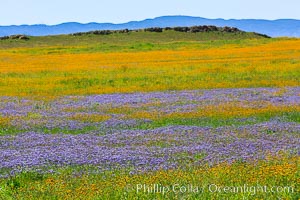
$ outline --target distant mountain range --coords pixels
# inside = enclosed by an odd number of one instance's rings
[[[279,37],[283,36],[292,37],[300,37],[300,20],[289,19],[269,20],[244,19],[240,20],[232,19],[228,20],[220,19],[208,19],[199,17],[181,16],[164,16],[152,19],[148,19],[141,21],[133,21],[126,23],[119,24],[107,23],[93,23],[83,24],[74,22],[64,23],[57,25],[40,25],[0,26],[0,36],[3,36],[17,34],[22,34],[34,36],[56,35],[61,34],[67,34],[79,32],[84,32],[96,30],[109,30],[132,29],[139,29],[153,27],[168,27],[183,26],[206,25],[212,25],[224,27],[225,26],[235,27],[248,32],[255,32],[265,34],[274,37]]]

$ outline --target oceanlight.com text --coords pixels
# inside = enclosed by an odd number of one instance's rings
[[[136,187],[136,192],[139,193],[159,193],[163,194],[172,193],[201,193],[205,192],[214,193],[230,193],[234,194],[243,193],[247,194],[254,195],[261,193],[279,193],[277,194],[286,193],[294,193],[296,192],[294,187],[290,186],[269,186],[255,185],[253,186],[246,184],[239,186],[227,186],[214,184],[210,184],[206,186],[200,186],[189,184],[185,185],[175,184],[167,186],[166,185],[158,184],[137,184]]]

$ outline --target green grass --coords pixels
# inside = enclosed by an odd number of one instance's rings
[[[233,117],[224,119],[224,118],[213,117],[207,118],[209,117],[199,118],[166,118],[153,121],[149,123],[143,123],[132,129],[141,129],[145,130],[149,129],[153,129],[161,127],[176,125],[195,126],[200,126],[211,127],[215,128],[225,126],[234,126],[253,125],[259,123],[267,122],[273,119],[278,119],[282,120],[286,122],[291,122],[300,123],[300,112],[286,112],[276,113],[265,113],[256,115],[252,117],[244,118]]]
[[[129,169],[125,171],[116,170],[106,171],[99,173],[96,168],[87,166],[75,167],[68,167],[57,169],[55,173],[42,174],[32,171],[28,171],[6,179],[0,179],[0,199],[10,200],[11,199],[30,199],[34,200],[43,199],[64,199],[66,200],[71,199],[104,200],[109,199],[113,200],[118,199],[160,199],[231,199],[235,200],[242,199],[264,199],[268,200],[279,199],[284,199],[297,200],[299,197],[299,185],[296,183],[299,178],[299,165],[297,165],[297,159],[284,157],[276,158],[267,162],[263,161],[256,163],[236,162],[230,165],[226,164],[222,164],[213,167],[205,166],[165,171],[161,170],[154,172],[149,172],[138,174],[131,174]],[[159,187],[170,188],[165,192],[151,192],[137,189],[144,184],[149,188],[154,184],[159,184]],[[224,190],[224,187],[249,187],[243,192],[233,192],[229,190]],[[282,192],[270,191],[272,187],[287,187]],[[189,187],[189,190],[181,192],[179,188]],[[257,188],[261,186],[267,188],[265,191]],[[216,192],[216,186],[223,189]],[[276,170],[276,178],[274,177],[273,170]]]
[[[265,113],[257,115],[251,117],[241,118],[237,117],[225,118],[212,117],[194,118],[167,118],[150,121],[146,122],[138,121],[137,125],[132,126],[128,127],[117,127],[117,129],[122,130],[128,129],[133,130],[146,130],[176,125],[189,126],[210,127],[214,128],[226,126],[231,126],[235,127],[248,125],[252,125],[265,122],[269,122],[271,120],[281,120],[285,122],[291,122],[300,123],[300,112],[279,112],[281,113],[272,112],[270,113]],[[105,134],[106,129],[99,127],[99,125],[90,125],[92,126],[87,126],[81,129],[76,129],[72,130],[65,128],[60,128],[48,129],[42,126],[31,127],[30,131],[40,132],[48,134],[56,134],[60,133],[65,134],[75,134],[73,135],[82,134],[87,134],[90,132],[96,132],[100,134]],[[7,135],[14,135],[26,132],[28,130],[10,126],[0,126],[0,136]]]
[[[19,129],[15,127],[9,126],[1,126],[0,124],[0,136],[9,135],[15,135],[23,132],[24,130]]]
[[[296,66],[300,63],[298,44],[299,40],[284,38],[264,38],[252,33],[226,33],[220,32],[198,33],[186,33],[170,31],[160,33],[140,32],[133,32],[128,34],[94,35],[73,36],[69,35],[34,37],[27,41],[15,40],[6,40],[0,41],[0,95],[5,96],[25,96],[29,97],[38,96],[46,96],[57,97],[63,95],[83,95],[117,93],[140,92],[194,89],[229,88],[298,86],[300,70]]]
[[[117,52],[157,50],[176,49],[186,46],[190,46],[197,48],[200,46],[204,49],[212,46],[221,46],[225,44],[234,44],[241,43],[241,40],[248,39],[264,39],[265,42],[272,41],[272,39],[266,39],[253,33],[226,33],[220,32],[198,33],[186,33],[171,31],[166,31],[161,33],[141,32],[135,32],[123,34],[121,33],[115,33],[111,35],[90,35],[76,36],[64,35],[52,36],[30,37],[30,40],[26,41],[18,40],[0,40],[0,50],[10,51],[14,53],[47,54],[72,53],[112,52]],[[16,48],[28,48],[28,49],[20,51]],[[196,42],[201,43],[200,45]]]

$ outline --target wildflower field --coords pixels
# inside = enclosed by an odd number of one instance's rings
[[[290,38],[266,38],[250,33],[185,33],[165,31],[161,33],[133,32],[126,34],[72,36],[68,35],[40,37],[32,37],[27,41],[14,40],[0,41],[0,199],[129,199],[300,199],[300,164],[300,39]]]

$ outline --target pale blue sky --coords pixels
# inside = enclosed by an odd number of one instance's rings
[[[79,22],[83,23],[92,22],[106,22],[119,23],[167,15],[183,15],[196,16],[208,18],[243,19],[247,18],[256,19],[280,19],[285,18],[300,19],[300,0],[204,0],[153,0],[149,1],[137,0],[85,0],[81,1],[77,0],[3,0],[0,4],[0,25],[41,24],[57,24],[65,22]]]

